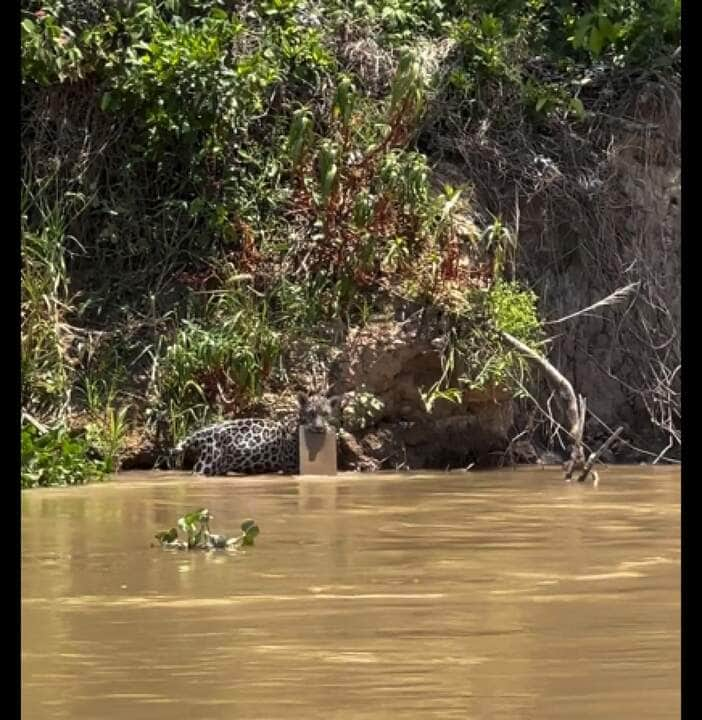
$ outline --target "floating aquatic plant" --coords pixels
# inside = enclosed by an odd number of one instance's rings
[[[209,523],[213,516],[206,507],[190,512],[178,519],[177,526],[165,531],[159,532],[154,535],[161,547],[184,550],[199,549],[205,550],[218,549],[235,549],[241,546],[252,546],[260,531],[254,520],[250,519],[244,520],[241,525],[241,534],[233,537],[217,534],[210,531]],[[185,536],[185,540],[179,539],[178,534],[179,529]]]

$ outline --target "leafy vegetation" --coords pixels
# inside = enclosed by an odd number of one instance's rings
[[[235,549],[248,546],[253,546],[255,538],[259,535],[260,531],[254,520],[248,519],[241,523],[241,535],[229,537],[210,532],[209,523],[213,517],[207,508],[202,508],[190,512],[178,519],[177,526],[155,534],[155,539],[159,541],[161,547],[181,550],[202,549],[206,550],[219,549]],[[178,540],[178,529],[186,536],[185,540]]]
[[[62,485],[77,485],[102,478],[106,470],[105,464],[91,456],[90,448],[85,439],[71,436],[65,429],[61,428],[40,435],[35,428],[30,426],[22,428],[21,447],[21,484],[23,488]]]
[[[595,108],[588,94],[599,76],[632,67],[669,68],[680,41],[680,0],[600,0],[594,3],[535,0],[353,0],[257,0],[244,6],[224,0],[60,1],[23,0],[21,25],[23,94],[22,182],[22,387],[24,407],[62,427],[77,415],[85,417],[86,441],[103,459],[103,465],[65,461],[71,473],[47,470],[38,448],[60,447],[76,459],[86,446],[61,434],[39,439],[28,430],[22,465],[45,468],[23,471],[23,485],[80,482],[98,470],[117,471],[128,431],[135,426],[164,444],[177,440],[192,426],[226,414],[243,412],[268,388],[285,382],[291,346],[327,342],[321,326],[334,319],[347,326],[363,324],[391,303],[438,309],[449,319],[444,362],[451,369],[433,391],[451,394],[452,373],[461,379],[457,388],[517,388],[509,377],[522,371],[519,359],[500,342],[500,328],[530,343],[541,342],[535,296],[516,282],[517,236],[497,205],[469,184],[457,188],[436,179],[429,140],[460,126],[479,139],[483,127],[503,128],[507,135],[575,137]],[[476,165],[476,179],[496,192],[511,168],[491,158],[496,178]]]

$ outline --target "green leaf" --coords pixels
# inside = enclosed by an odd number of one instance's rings
[[[177,538],[177,528],[172,528],[167,531],[156,533],[154,537],[162,543],[166,542],[170,543],[174,542]]]
[[[442,209],[441,216],[442,220],[446,219],[452,211],[460,198],[462,194],[462,190],[455,191],[447,185],[445,189],[445,194],[451,198],[444,204]]]
[[[241,528],[244,534],[242,538],[242,545],[247,546],[254,546],[254,540],[260,532],[254,520],[248,519],[242,523]]]
[[[254,520],[252,519],[247,519],[242,522],[241,527],[242,532],[247,533],[249,529],[255,526],[256,524]]]
[[[585,115],[585,111],[584,106],[582,102],[579,98],[573,98],[570,103],[570,111],[575,115],[578,120],[584,119]]]
[[[112,102],[112,98],[110,93],[106,91],[103,95],[100,102],[100,109],[104,112],[108,110]]]
[[[255,524],[246,532],[242,540],[242,545],[247,546],[254,546],[254,539],[259,535],[259,529]]]
[[[602,35],[597,27],[592,27],[589,40],[589,46],[592,53],[595,57],[599,56],[602,49],[604,39]]]
[[[188,537],[188,543],[191,547],[199,543],[201,534],[201,524],[207,522],[211,517],[208,510],[204,508],[191,512],[178,519],[178,526]]]
[[[578,23],[572,40],[574,47],[581,48],[585,46],[585,39],[588,31],[592,23],[592,14],[587,14],[581,18]]]
[[[607,17],[600,17],[598,24],[598,29],[604,40],[612,40],[616,38],[616,31],[614,26],[611,22]]]
[[[336,174],[338,169],[336,164],[332,164],[328,169],[326,173],[322,176],[321,181],[321,188],[322,194],[324,198],[328,197],[331,191]]]

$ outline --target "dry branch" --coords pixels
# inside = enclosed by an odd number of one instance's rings
[[[48,432],[49,428],[35,418],[30,414],[24,410],[22,410],[22,421],[25,421],[35,427],[40,434],[44,434]]]
[[[559,391],[562,397],[566,402],[566,410],[569,426],[569,433],[574,439],[579,437],[581,423],[578,399],[570,381],[561,374],[546,358],[506,332],[502,331],[503,338],[518,351],[527,356],[539,365],[553,384]]]
[[[585,314],[594,310],[624,302],[632,292],[638,289],[640,285],[640,281],[638,281],[618,289],[605,298],[583,309],[570,314],[556,320],[544,322],[544,325],[558,324]]]
[[[619,426],[617,429],[596,452],[591,453],[577,478],[577,482],[584,482],[595,463],[599,458],[611,445],[623,431],[623,427]]]
[[[538,364],[566,402],[566,411],[572,443],[570,457],[565,469],[567,480],[571,477],[573,471],[584,465],[584,452],[582,446],[586,412],[586,399],[581,396],[577,396],[570,381],[557,370],[546,358],[506,332],[502,331],[501,335],[512,346]]]

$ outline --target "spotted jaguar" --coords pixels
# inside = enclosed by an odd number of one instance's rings
[[[266,419],[248,418],[225,421],[197,430],[178,444],[170,454],[183,457],[187,454],[194,457],[193,473],[207,476],[231,473],[250,474],[282,472],[292,474],[299,472],[299,449],[298,430],[301,425],[306,426],[311,432],[322,433],[326,432],[339,406],[339,398],[335,396],[328,398],[322,395],[310,395],[300,391],[297,396],[299,408],[297,416],[283,422]]]

